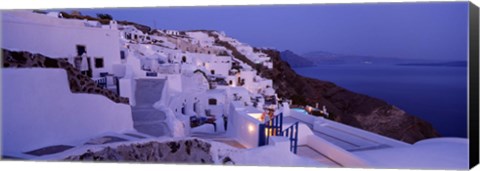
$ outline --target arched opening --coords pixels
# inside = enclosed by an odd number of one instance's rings
[[[181,112],[184,116],[186,114],[185,111],[186,113],[185,108],[185,104],[183,104],[181,110]]]
[[[186,56],[183,56],[182,59],[182,63],[186,63]]]
[[[197,112],[198,108],[199,107],[197,107],[199,102],[197,102],[193,104],[193,111],[196,113],[198,113],[198,110]]]
[[[208,82],[208,78],[206,74],[206,73],[201,70],[198,70],[198,69],[193,72],[196,73],[198,72],[202,74],[204,78],[208,83],[209,89],[212,89],[212,86],[210,82]]]

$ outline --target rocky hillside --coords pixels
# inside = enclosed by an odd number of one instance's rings
[[[270,70],[262,67],[257,67],[262,76],[272,79],[275,88],[280,97],[285,97],[293,100],[294,104],[304,105],[308,104],[313,105],[318,102],[321,105],[325,105],[331,114],[331,119],[346,124],[362,129],[366,130],[409,143],[413,143],[423,139],[441,136],[438,132],[433,128],[431,124],[379,99],[356,93],[353,92],[327,81],[318,80],[301,76],[295,73],[287,63],[280,58],[280,52],[269,49],[256,49],[269,55],[272,59],[274,63],[274,69]]]
[[[116,161],[139,162],[148,162],[171,163],[186,163],[209,164],[213,164],[214,162],[210,153],[211,144],[196,139],[191,140],[185,140],[165,142],[151,142],[118,146],[113,148],[108,146],[99,151],[95,152],[89,150],[83,154],[71,156],[63,159],[69,161]]]

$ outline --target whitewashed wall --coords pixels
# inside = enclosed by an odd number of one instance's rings
[[[101,95],[87,94],[75,94],[71,93],[68,84],[66,71],[59,69],[48,69],[32,68],[30,69],[2,69],[3,84],[2,88],[3,92],[2,103],[3,108],[2,115],[2,140],[4,152],[24,152],[47,146],[74,143],[81,143],[91,137],[108,132],[120,132],[133,130],[133,126],[130,105],[116,103]]]
[[[230,110],[230,114],[228,120],[228,124],[227,133],[234,138],[243,145],[248,148],[253,148],[258,146],[259,136],[259,126],[260,122],[254,118],[249,116],[245,112],[240,109],[235,109],[234,105],[229,105],[231,106]]]
[[[136,82],[132,79],[126,78],[121,78],[123,79],[119,79],[120,95],[122,97],[130,98],[129,99],[129,104],[133,106],[137,105],[136,104],[135,93]]]
[[[253,79],[256,75],[256,71],[243,71],[241,72],[240,73],[240,77],[245,80],[245,85],[243,86],[249,90],[249,91],[253,93],[258,93],[255,91],[257,87],[254,85],[254,83]]]
[[[88,56],[91,56],[91,65],[93,72],[93,76],[99,76],[99,72],[111,72],[113,64],[117,64],[121,63],[120,57],[119,32],[118,30],[83,26],[80,20],[70,20],[50,17],[45,15],[28,12],[2,12],[2,48],[13,50],[17,50],[28,51],[34,53],[40,53],[47,56],[55,58],[63,58],[77,55],[76,45],[85,45]],[[95,68],[94,61],[94,57],[100,57],[104,58],[104,68]],[[17,17],[22,15],[22,19]]]
[[[228,76],[230,70],[232,66],[230,59],[231,58],[225,57],[212,57],[211,61],[208,63],[206,63],[206,66],[205,66],[208,71],[207,75],[208,73],[209,75],[211,70],[215,70],[215,74],[219,74],[223,76]]]

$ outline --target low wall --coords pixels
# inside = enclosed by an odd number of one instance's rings
[[[228,118],[228,126],[227,130],[229,135],[233,137],[243,145],[247,147],[248,148],[253,148],[258,146],[259,138],[259,126],[260,122],[254,118],[249,116],[249,115],[242,111],[237,111],[233,105],[230,105],[230,114]]]
[[[125,104],[116,103],[101,95],[89,94],[75,94],[70,91],[66,71],[62,69],[49,69],[31,68],[29,69],[2,69],[3,92],[2,131],[3,135],[2,140],[4,154],[24,152],[52,145],[81,143],[91,137],[108,132],[120,132],[133,130],[133,125],[130,106]]]
[[[343,166],[348,167],[367,167],[370,165],[368,163],[357,156],[337,146],[318,136],[314,135],[312,131],[309,127],[302,123],[300,123],[299,128],[299,137],[298,145],[306,145],[310,147],[337,162]],[[348,129],[348,133],[349,132],[353,131],[360,134],[367,134],[353,127],[349,128],[347,126],[343,127],[343,124],[337,123],[318,117],[307,115],[299,111],[291,110],[290,112],[290,116],[309,124],[313,125],[314,130],[319,130],[325,124],[329,124],[337,128]],[[369,139],[371,136],[369,134]]]
[[[134,81],[131,79],[121,78],[123,79],[119,79],[120,95],[121,97],[125,97],[129,99],[129,104],[133,106],[135,106],[136,102],[135,104],[135,81]]]

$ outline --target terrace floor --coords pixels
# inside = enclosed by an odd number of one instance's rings
[[[320,130],[313,130],[313,125],[289,116],[283,118],[284,125],[290,125],[296,122],[302,123],[308,126],[312,130],[314,134],[324,139],[329,142],[338,146],[347,151],[353,152],[354,151],[360,151],[378,149],[387,148],[391,147],[389,145],[383,144],[362,136],[349,132],[327,125],[323,126]]]

